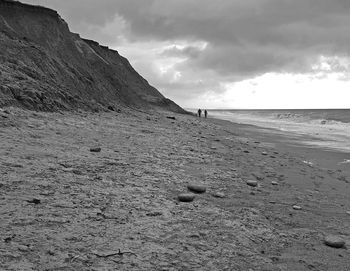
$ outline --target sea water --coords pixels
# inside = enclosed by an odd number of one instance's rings
[[[286,134],[292,134],[305,136],[302,143],[345,152],[350,152],[350,109],[333,109],[323,110],[325,109],[313,110],[306,110],[209,110],[209,116],[220,119],[227,120],[237,123],[254,125],[260,127],[274,129]]]

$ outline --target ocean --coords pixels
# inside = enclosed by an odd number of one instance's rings
[[[287,135],[297,135],[304,136],[302,143],[315,146],[319,146],[328,149],[336,150],[350,153],[350,109],[320,109],[316,110],[309,109],[305,110],[208,110],[209,117],[231,121],[237,123],[254,125],[260,127],[274,129]]]

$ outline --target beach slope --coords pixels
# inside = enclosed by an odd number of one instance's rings
[[[159,112],[151,114],[134,111],[91,113],[38,113],[15,108],[0,111],[0,236],[0,270],[348,270],[350,265],[350,232],[349,177],[343,172],[307,161],[296,151],[282,149],[244,133],[241,126],[222,121],[206,120],[188,116]],[[334,235],[346,244],[341,248],[335,248],[325,244],[325,237]],[[188,183],[206,187],[205,193],[197,194],[187,190]],[[193,202],[179,202],[178,195],[182,193],[194,194]]]

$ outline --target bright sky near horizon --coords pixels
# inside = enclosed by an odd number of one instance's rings
[[[23,0],[22,2],[41,5],[55,9],[68,23],[71,30],[117,50],[130,61],[137,71],[166,96],[185,108],[252,108],[350,108],[350,38],[348,27],[350,23],[350,0],[344,0],[219,0],[215,1],[209,0],[83,0]]]

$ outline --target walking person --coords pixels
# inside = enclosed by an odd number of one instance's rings
[[[198,109],[198,117],[201,117],[202,110],[200,109]]]
[[[204,110],[204,115],[206,119],[208,114],[207,110]]]

